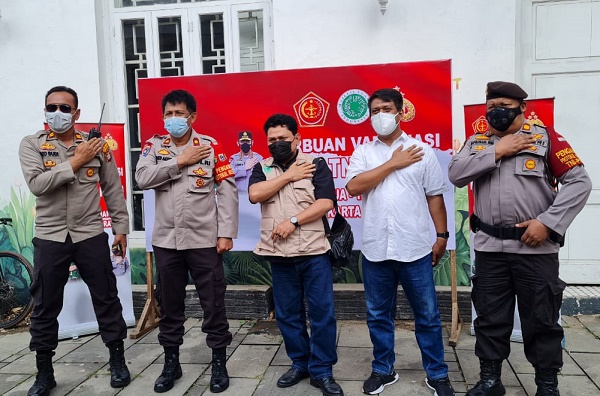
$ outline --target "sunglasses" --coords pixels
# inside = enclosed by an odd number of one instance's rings
[[[71,113],[72,109],[71,105],[65,104],[59,104],[61,105],[53,104],[47,104],[45,107],[46,111],[51,113],[56,112],[59,108],[61,113]]]

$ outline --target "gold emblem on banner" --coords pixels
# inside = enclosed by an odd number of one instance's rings
[[[539,119],[537,114],[533,111],[527,116],[526,122],[532,125],[534,125],[545,126],[544,122],[540,119]]]
[[[311,91],[294,104],[293,107],[300,125],[303,127],[315,127],[324,126],[330,105],[327,101]]]
[[[488,131],[489,129],[489,125],[485,117],[481,116],[475,120],[472,124],[473,130],[475,134],[482,134]]]
[[[105,140],[108,144],[111,150],[114,151],[118,150],[118,144],[116,140],[109,134],[107,134]]]

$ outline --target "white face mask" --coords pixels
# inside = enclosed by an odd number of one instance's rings
[[[65,113],[58,111],[52,112],[45,112],[46,121],[48,124],[51,130],[59,134],[61,134],[67,131],[73,126],[74,122],[72,122],[73,114],[69,113]]]
[[[387,136],[391,134],[395,130],[399,123],[395,122],[395,116],[399,114],[399,113],[394,114],[390,113],[379,112],[371,117],[371,123],[373,128],[378,135],[383,136]]]

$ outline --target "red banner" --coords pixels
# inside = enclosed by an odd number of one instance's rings
[[[142,144],[155,134],[165,135],[161,104],[163,96],[173,89],[184,89],[196,97],[198,117],[193,126],[197,132],[211,136],[224,146],[227,157],[240,152],[237,142],[240,131],[251,131],[253,140],[252,151],[265,158],[270,157],[262,124],[274,113],[286,113],[294,116],[299,124],[300,148],[305,153],[323,156],[332,170],[336,185],[336,193],[341,214],[350,220],[356,235],[360,235],[361,197],[350,198],[344,186],[349,158],[357,146],[373,140],[376,136],[370,124],[368,98],[375,91],[382,88],[395,88],[404,95],[403,121],[400,126],[406,133],[428,144],[440,152],[442,169],[446,169],[452,147],[451,84],[451,60],[437,61],[255,72],[145,79],[139,81],[140,128]],[[261,220],[259,208],[252,208],[247,197],[240,196],[240,216],[246,220],[240,222],[240,235],[235,248],[251,251],[258,238],[256,222]],[[453,213],[453,196],[446,199],[449,215]],[[360,240],[356,240],[355,247],[360,248]],[[449,226],[453,226],[453,216],[449,220]]]
[[[451,93],[450,60],[441,61],[274,71],[177,77],[173,78],[140,79],[139,86],[140,126],[142,143],[154,134],[167,134],[163,126],[161,102],[163,95],[174,89],[185,89],[194,95],[197,101],[197,120],[193,127],[199,132],[212,136],[223,144],[228,155],[239,151],[236,142],[239,131],[249,130],[253,133],[254,145],[253,149],[262,154],[268,154],[265,134],[262,127],[267,118],[274,113],[287,113],[295,116],[300,126],[299,131],[303,140],[301,149],[307,153],[332,153],[343,156],[351,155],[355,146],[375,136],[370,124],[366,100],[376,89],[397,87],[404,95],[405,101],[403,130],[439,149],[446,150],[451,148]],[[332,171],[340,170],[339,166]]]

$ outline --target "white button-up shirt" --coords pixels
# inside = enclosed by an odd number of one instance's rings
[[[373,189],[362,196],[362,208],[363,231],[362,240],[362,252],[368,260],[376,262],[387,260],[411,262],[423,257],[431,252],[432,246],[429,225],[430,214],[426,196],[442,195],[445,191],[446,187],[440,165],[432,148],[427,144],[403,134],[389,146],[376,138],[371,142],[358,146],[351,157],[347,173],[347,183],[356,176],[379,166],[390,159],[393,153],[402,144],[404,150],[414,144],[423,148],[424,156],[421,161],[392,173]]]

